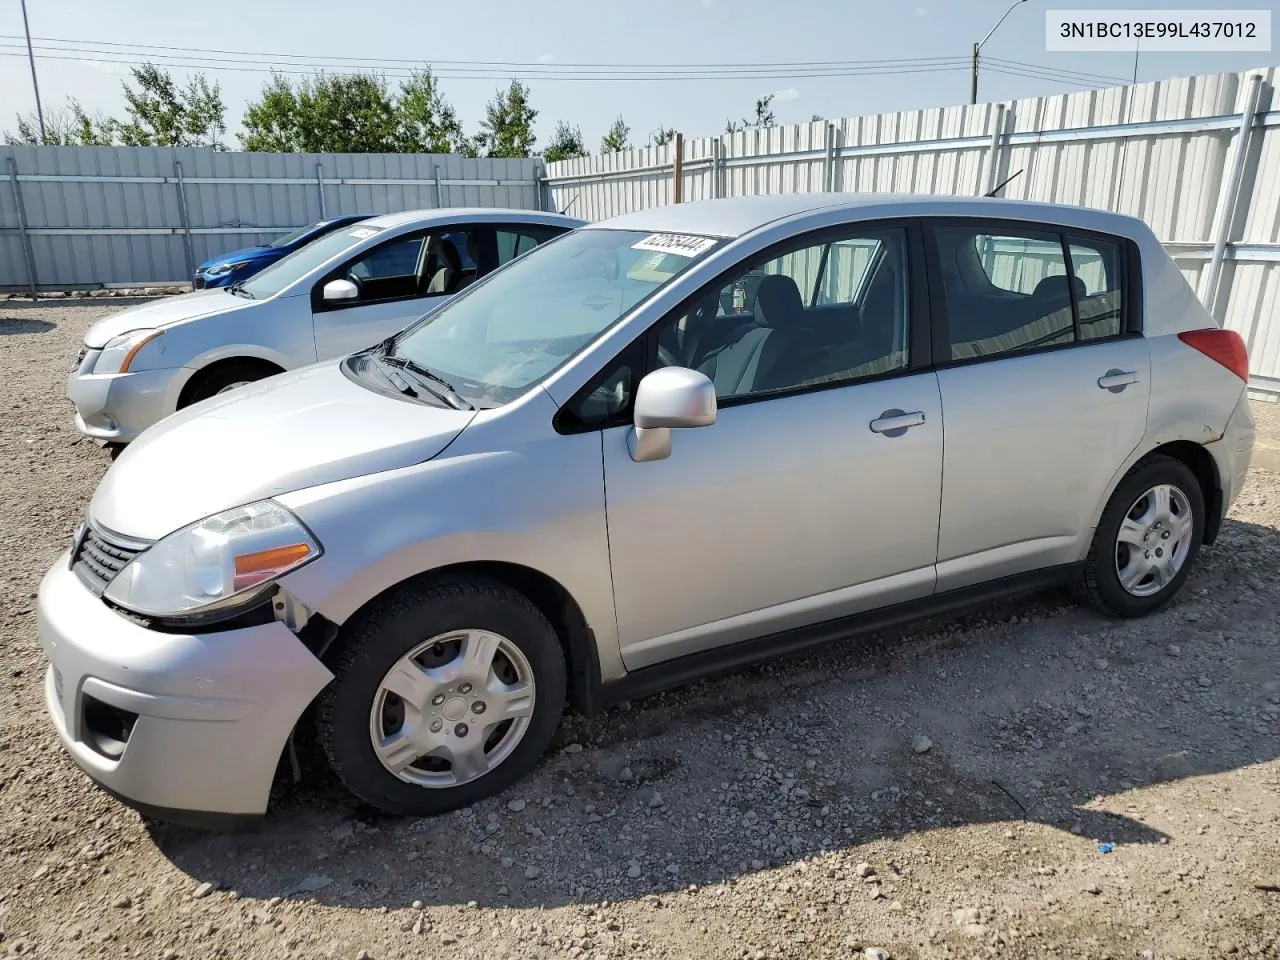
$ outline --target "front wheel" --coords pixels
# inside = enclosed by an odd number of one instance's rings
[[[403,588],[381,599],[346,630],[334,668],[335,678],[320,700],[318,715],[319,739],[335,774],[355,797],[388,814],[419,816],[441,813],[498,793],[530,771],[550,743],[562,714],[567,684],[564,654],[552,625],[523,595],[493,580],[449,579]]]
[[[1205,519],[1204,495],[1196,477],[1186,465],[1169,457],[1154,456],[1143,463],[1121,482],[1103,512],[1084,569],[1081,585],[1086,598],[1094,605],[1121,617],[1143,616],[1166,604],[1181,588],[1190,573],[1202,542]]]

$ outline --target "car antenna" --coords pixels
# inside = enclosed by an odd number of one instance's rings
[[[1001,189],[1023,172],[1020,168],[1018,171],[1011,175],[984,195],[986,197],[995,197]]]
[[[574,196],[566,206],[566,207],[559,211],[561,215],[565,215],[568,211],[578,199],[580,194],[575,194]]]

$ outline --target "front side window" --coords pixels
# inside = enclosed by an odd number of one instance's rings
[[[706,290],[690,309],[664,321],[658,329],[658,364],[687,366],[711,377],[720,400],[751,397],[831,383],[851,382],[904,369],[908,364],[908,302],[906,234],[902,228],[862,229],[836,239],[807,243],[737,275],[722,286]]]
[[[380,302],[457,293],[477,278],[478,271],[473,255],[483,234],[483,228],[450,227],[445,229],[411,234],[388,241],[365,252],[320,281],[318,288],[333,279],[346,279],[357,287],[357,297],[351,300],[323,302],[323,309],[343,309]]]
[[[273,296],[356,244],[381,232],[385,228],[359,225],[329,233],[302,247],[259,272],[238,287],[244,294],[255,299],[263,299]]]
[[[950,360],[961,360],[996,356],[1077,341],[1074,303],[1086,299],[1086,282],[1068,270],[1067,250],[1061,235],[1054,232],[989,230],[966,225],[936,225],[934,234],[945,300],[950,346]]]
[[[391,348],[395,355],[412,361],[449,381],[461,396],[478,407],[506,403],[559,368],[630,310],[721,245],[723,241],[708,237],[600,229],[572,231],[534,249],[408,328]]]

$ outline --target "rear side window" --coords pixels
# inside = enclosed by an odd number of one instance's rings
[[[967,360],[990,357],[1115,336],[1121,332],[1122,248],[1118,243],[1035,229],[991,229],[965,224],[938,224],[933,232],[946,309],[950,360]]]
[[[1085,287],[1078,304],[1080,340],[1090,340],[1116,336],[1121,332],[1122,296],[1121,267],[1121,245],[1105,241],[1069,236],[1069,249],[1073,271]]]

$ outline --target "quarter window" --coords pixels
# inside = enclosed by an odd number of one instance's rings
[[[933,229],[944,295],[952,361],[991,357],[1120,334],[1120,246],[1114,243],[1073,237],[1068,240],[1054,231],[987,231],[969,225],[938,225]]]
[[[658,330],[658,366],[678,365],[700,370],[713,380],[719,399],[745,398],[825,384],[850,382],[906,368],[908,361],[908,310],[905,231],[900,228],[863,230],[832,241],[804,245],[738,275],[725,284],[705,291],[690,309],[660,323]]]

